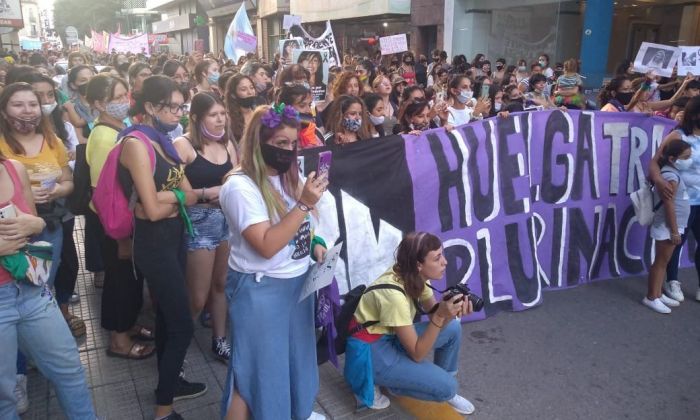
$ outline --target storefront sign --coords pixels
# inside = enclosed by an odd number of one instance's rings
[[[184,15],[177,16],[161,21],[152,23],[152,27],[153,33],[165,33],[178,31],[187,30],[193,27],[193,22],[194,14],[186,14]]]
[[[5,0],[0,3],[0,27],[24,28],[21,6],[19,0]]]
[[[406,34],[400,34],[398,35],[388,36],[379,38],[380,46],[381,51],[382,55],[389,55],[403,52],[408,51],[407,37]]]

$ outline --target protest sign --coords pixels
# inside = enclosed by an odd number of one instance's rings
[[[681,52],[680,59],[678,65],[678,75],[684,76],[690,73],[694,75],[700,75],[700,46],[684,46],[679,48]]]
[[[324,101],[326,96],[329,71],[329,50],[305,50],[293,50],[293,54],[292,58],[293,62],[301,65],[310,72],[309,84],[314,101]]]
[[[290,38],[292,39],[279,40],[279,49],[280,57],[284,64],[288,64],[292,63],[293,58],[292,54],[293,50],[302,49],[304,48],[304,43],[303,38]]]
[[[333,32],[331,26],[330,21],[326,21],[326,28],[323,34],[317,38],[315,38],[308,34],[300,24],[295,24],[291,26],[289,31],[292,37],[298,37],[303,38],[304,44],[304,49],[313,50],[327,50],[329,67],[342,65],[338,52]]]
[[[397,35],[389,36],[379,38],[381,53],[383,55],[389,55],[403,52],[408,51],[408,47],[406,34],[401,34]]]
[[[130,52],[136,54],[144,52],[148,53],[149,49],[148,42],[148,34],[143,34],[131,37],[124,37],[113,33],[109,38],[109,47],[108,52],[114,50],[119,53],[126,53]]]
[[[289,15],[284,15],[283,20],[283,24],[282,26],[283,30],[288,30],[290,29],[292,25],[301,25],[301,16]]]
[[[440,288],[464,282],[487,302],[485,309],[467,319],[481,319],[502,310],[524,310],[542,303],[544,289],[562,289],[602,279],[639,275],[648,270],[653,259],[653,243],[646,227],[637,224],[629,194],[640,187],[650,158],[666,134],[677,125],[672,120],[639,114],[557,110],[515,114],[507,118],[494,118],[458,127],[449,133],[443,129],[430,130],[418,136],[393,136],[334,147],[329,196],[317,204],[321,221],[315,232],[330,244],[345,243],[335,272],[341,294],[360,284],[371,283],[393,264],[394,252],[403,235],[412,231],[428,231],[441,237],[447,262],[446,278],[434,283]],[[314,171],[318,153],[326,148],[304,150],[305,172]],[[682,263],[689,266],[688,255],[694,255],[696,245],[694,241],[683,248]]]
[[[327,250],[324,261],[313,265],[304,283],[298,302],[302,301],[312,293],[331,284],[342,247],[342,243],[340,243]]]
[[[634,62],[634,71],[641,73],[646,73],[649,71],[654,70],[658,75],[666,77],[671,77],[673,69],[679,58],[680,54],[680,50],[676,47],[646,42],[643,42],[641,45]]]
[[[250,23],[245,6],[245,2],[243,2],[236,13],[229,27],[225,39],[224,51],[227,57],[237,63],[239,59],[248,53],[256,51],[257,43],[257,39]]]

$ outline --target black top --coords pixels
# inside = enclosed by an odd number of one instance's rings
[[[209,188],[222,185],[223,177],[234,168],[230,160],[230,156],[227,149],[227,161],[222,164],[216,164],[206,159],[198,152],[196,152],[196,158],[185,169],[185,174],[193,189]]]
[[[164,158],[156,149],[155,152],[155,168],[153,177],[157,192],[164,191],[170,191],[179,186],[184,176],[184,171],[182,165],[171,163]],[[119,181],[124,191],[126,197],[131,197],[134,192],[133,184],[133,180],[130,173],[123,165],[119,164],[118,169],[118,175]]]

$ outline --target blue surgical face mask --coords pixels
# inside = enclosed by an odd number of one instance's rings
[[[342,124],[345,129],[350,132],[358,132],[360,129],[362,123],[361,119],[348,118],[344,118]]]
[[[473,91],[469,90],[461,90],[460,94],[457,96],[457,100],[461,103],[464,104],[466,103],[473,98]]]
[[[217,84],[220,77],[220,73],[219,72],[215,72],[213,73],[208,75],[207,78],[208,82],[211,84]]]
[[[692,160],[693,159],[690,158],[686,159],[678,159],[674,162],[674,166],[680,171],[687,171],[692,165]]]
[[[177,128],[179,123],[180,122],[176,122],[172,124],[168,124],[161,121],[158,117],[154,115],[153,118],[153,124],[154,128],[162,133],[167,134],[171,132]]]

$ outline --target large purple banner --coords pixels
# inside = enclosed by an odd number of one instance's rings
[[[675,124],[671,120],[626,113],[544,111],[518,114],[505,119],[495,118],[462,126],[449,133],[443,129],[431,130],[418,137],[380,139],[335,149],[331,177],[333,200],[322,208],[321,236],[346,243],[338,274],[342,291],[373,280],[392,264],[394,249],[407,230],[435,232],[442,240],[449,266],[441,286],[465,282],[487,301],[486,310],[471,316],[478,320],[500,310],[523,310],[542,303],[542,290],[566,288],[592,281],[645,273],[653,257],[653,245],[646,228],[637,224],[629,196],[643,181],[651,155]],[[311,154],[306,156],[307,163],[313,164]]]

